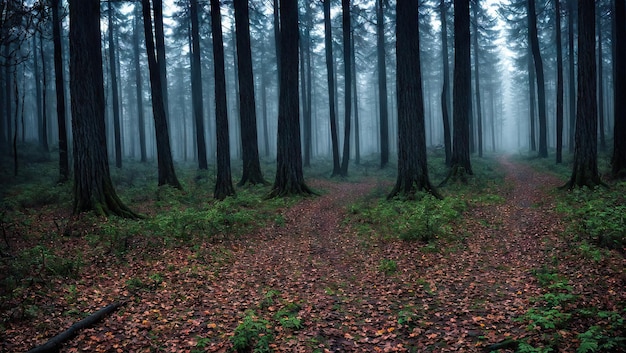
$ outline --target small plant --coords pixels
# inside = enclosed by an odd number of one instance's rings
[[[234,334],[230,339],[234,350],[241,353],[245,352],[266,353],[271,352],[270,345],[274,338],[272,332],[268,329],[269,323],[268,321],[258,318],[252,311],[247,314],[236,328]]]
[[[280,295],[280,292],[276,290],[270,289],[265,294],[263,299],[260,304],[260,308],[263,309],[267,308],[274,305],[275,303],[275,298]]]
[[[276,319],[283,328],[294,330],[298,330],[302,328],[302,324],[301,320],[297,315],[301,308],[297,303],[290,302],[285,307],[280,310],[274,315],[274,319]]]
[[[397,321],[400,326],[407,328],[408,331],[410,331],[418,325],[418,316],[411,307],[400,310],[397,315],[398,318]]]
[[[191,353],[201,353],[205,352],[205,349],[211,341],[209,338],[206,338],[198,337],[198,339],[195,346],[191,351]]]
[[[396,261],[395,261],[391,259],[381,259],[379,263],[379,267],[378,267],[381,272],[383,272],[388,275],[397,272],[398,269]]]

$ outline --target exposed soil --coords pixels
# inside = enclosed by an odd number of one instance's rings
[[[625,260],[619,255],[607,256],[599,263],[571,255],[569,245],[560,234],[565,226],[555,209],[552,192],[565,181],[502,157],[500,163],[506,175],[505,185],[499,193],[506,201],[485,205],[471,205],[465,215],[467,221],[455,231],[464,240],[449,244],[441,243],[439,252],[426,252],[420,243],[383,240],[357,233],[345,220],[349,211],[346,206],[365,197],[381,185],[372,178],[353,183],[318,180],[309,181],[312,187],[323,192],[321,196],[307,198],[282,212],[283,220],[242,239],[221,244],[206,244],[200,248],[165,248],[156,256],[138,251],[128,256],[127,263],[100,257],[89,262],[71,288],[66,283],[37,284],[26,296],[34,296],[47,315],[9,323],[0,335],[0,352],[25,351],[70,326],[78,318],[73,312],[84,315],[122,297],[129,299],[124,307],[93,328],[84,330],[64,348],[63,352],[191,352],[225,352],[232,349],[230,338],[246,313],[268,320],[275,337],[271,347],[277,351],[299,352],[454,351],[475,352],[487,345],[510,338],[535,340],[540,334],[526,331],[527,323],[515,321],[533,305],[531,298],[545,293],[532,271],[551,266],[568,279],[575,293],[584,298],[584,303],[608,310],[622,309],[626,300]],[[294,329],[278,325],[276,312],[296,303],[302,328]],[[576,342],[577,326],[561,332],[564,339],[562,351],[572,351]],[[139,290],[128,287],[129,278],[153,279],[153,287]],[[386,274],[379,269],[382,259],[397,263],[397,272]]]

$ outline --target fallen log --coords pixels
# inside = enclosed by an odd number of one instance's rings
[[[44,344],[30,350],[26,353],[48,353],[59,352],[62,344],[74,337],[79,330],[90,327],[98,322],[124,304],[124,302],[115,302],[97,311],[85,318],[75,323],[66,330],[50,339]]]

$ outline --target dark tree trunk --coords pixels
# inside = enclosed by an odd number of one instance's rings
[[[340,175],[343,177],[348,177],[348,167],[350,156],[351,111],[352,101],[352,70],[350,37],[351,29],[350,0],[342,0],[342,11],[343,35],[345,80],[344,95],[345,100],[344,109],[344,132],[343,149],[341,169]]]
[[[164,35],[163,14],[163,0],[152,0],[154,16],[154,39],[156,46],[156,59],[158,63],[162,91],[163,103],[166,119],[169,117],[169,106],[168,89],[167,70]]]
[[[63,59],[61,41],[61,27],[62,25],[59,14],[60,0],[52,0],[53,32],[54,57],[55,79],[56,103],[59,146],[59,161],[60,181],[65,182],[69,177],[69,168],[68,145],[66,122],[66,102],[64,80]]]
[[[113,11],[111,1],[108,1],[108,31],[109,53],[109,69],[111,80],[112,91],[113,119],[114,130],[115,152],[115,164],[117,168],[122,168],[122,149],[120,121],[120,115],[119,98],[117,78],[117,72],[115,63],[116,53],[114,39],[114,33]]]
[[[443,85],[441,97],[443,127],[444,139],[445,161],[446,166],[450,166],[451,154],[452,147],[451,144],[451,131],[449,113],[450,109],[449,88],[449,79],[450,73],[449,64],[448,45],[447,22],[447,12],[445,0],[440,0],[441,31],[442,45],[443,77]]]
[[[597,113],[595,47],[595,0],[580,0],[578,4],[578,21],[579,25],[578,48],[578,88],[574,164],[571,178],[567,185],[569,189],[585,186],[591,187],[602,184],[597,167],[597,129],[598,125]]]
[[[332,152],[333,158],[333,167],[332,176],[340,175],[341,171],[339,156],[337,124],[336,109],[335,104],[336,100],[335,93],[335,87],[336,85],[334,71],[334,63],[332,43],[332,30],[330,14],[330,0],[323,0],[325,35],[325,47],[329,102],[330,125],[331,131]]]
[[[534,65],[532,59],[532,55],[529,50],[528,57],[528,72],[529,94],[529,109],[530,131],[530,151],[537,151],[536,140],[535,112],[536,100],[536,83]]]
[[[202,69],[200,54],[200,42],[198,12],[198,0],[190,0],[191,36],[192,45],[191,64],[192,101],[196,134],[196,142],[198,165],[199,169],[204,170],[208,169],[206,146],[205,138],[203,113],[204,109],[203,104]]]
[[[258,146],[256,111],[254,84],[250,38],[248,0],[240,0],[234,2],[236,32],[237,60],[239,87],[240,117],[240,121],[243,167],[242,177],[238,185],[242,186],[248,183],[253,184],[265,184],[260,165]]]
[[[48,125],[47,102],[47,69],[43,46],[43,34],[40,33],[40,51],[42,67],[42,93],[41,97],[42,101],[42,113],[41,117],[42,121],[41,125],[42,133],[42,146],[47,153],[49,151],[48,130]]]
[[[479,157],[483,157],[483,141],[482,118],[481,98],[480,91],[480,68],[479,61],[480,49],[478,45],[478,37],[479,33],[478,26],[478,12],[477,7],[480,6],[478,2],[472,2],[473,6],[473,11],[474,19],[473,23],[474,33],[473,43],[474,49],[474,58],[475,76],[474,80],[475,84],[476,109],[478,149]]]
[[[606,149],[605,130],[604,117],[604,107],[603,74],[603,32],[601,23],[602,19],[602,12],[601,8],[597,10],[597,21],[596,25],[597,29],[598,47],[598,57],[597,61],[598,69],[597,67],[598,75],[597,95],[598,103],[598,114],[600,145],[600,150],[604,152]]]
[[[626,63],[626,29],[623,25],[626,21],[626,5],[624,0],[615,0],[614,21],[616,25],[615,34],[615,46],[616,50],[615,54],[614,77],[614,141],[612,161],[612,172],[614,176],[622,178],[626,177],[626,100],[623,98],[626,93],[626,66],[622,63]]]
[[[281,32],[280,27],[279,4],[279,0],[273,0],[273,26],[275,45],[275,49],[277,69],[277,85],[280,85],[280,73],[281,69],[280,64],[280,45],[281,41],[280,34]]]
[[[281,25],[280,38],[281,55],[279,65],[281,69],[280,73],[279,98],[278,131],[277,166],[275,181],[269,197],[275,197],[296,194],[311,194],[311,191],[304,182],[302,163],[299,113],[298,64],[298,9],[297,2],[292,0],[280,0],[280,21]]]
[[[263,125],[264,147],[264,154],[266,158],[270,156],[270,149],[268,124],[267,101],[267,70],[263,69],[261,73],[261,89],[262,107]],[[262,62],[266,62],[263,59]],[[261,53],[265,53],[264,51]]]
[[[133,43],[134,63],[137,105],[138,127],[140,154],[140,161],[144,164],[147,160],[147,156],[146,145],[144,112],[143,95],[143,81],[141,71],[139,45],[139,17],[141,16],[138,5],[136,5],[135,19],[133,33]]]
[[[563,109],[564,111],[563,102],[563,68],[562,51],[561,28],[561,21],[560,0],[554,0],[555,8],[555,14],[556,20],[555,24],[556,30],[556,43],[557,65],[557,88],[556,95],[557,93],[556,102],[556,163],[562,163],[563,132]]]
[[[353,93],[354,125],[355,156],[355,164],[360,165],[360,142],[359,121],[359,117],[358,112],[359,108],[358,104],[357,83],[356,56],[355,51],[355,47],[354,30],[351,34],[351,51],[352,73],[352,89]]]
[[[574,37],[574,24],[575,18],[574,14],[575,8],[574,8],[576,1],[574,0],[566,0],[568,5],[568,36],[569,76],[569,145],[569,152],[573,154],[575,143],[574,141],[576,125],[576,83],[575,70]]]
[[[73,209],[75,214],[93,209],[99,215],[117,215],[125,217],[136,217],[136,214],[126,207],[117,196],[110,178],[106,143],[104,111],[105,111],[100,26],[100,0],[70,0],[70,85],[71,93],[72,123],[74,140],[74,198]]]
[[[300,65],[301,69],[302,100],[303,106],[303,129],[304,137],[303,141],[304,149],[304,167],[309,167],[310,163],[312,146],[312,136],[311,91],[311,65],[310,28],[311,24],[310,17],[310,6],[309,2],[305,2],[304,27],[302,33],[300,45],[301,59]]]
[[[543,66],[540,50],[537,31],[537,20],[535,6],[535,0],[527,0],[529,34],[529,38],[536,75],[537,83],[538,112],[539,132],[539,143],[538,156],[541,158],[547,158],[548,154],[547,145],[547,128],[546,105],[545,88]]]
[[[471,112],[471,73],[470,50],[470,21],[469,2],[464,0],[454,0],[454,23],[455,61],[453,91],[453,122],[454,126],[453,145],[450,174],[444,183],[449,179],[459,179],[465,182],[465,174],[473,175],[470,158],[470,147],[469,142],[470,138],[469,119]]]
[[[388,114],[387,79],[385,56],[385,40],[384,25],[383,0],[377,0],[376,11],[377,22],[376,26],[377,30],[377,52],[378,84],[379,111],[380,131],[380,145],[381,161],[380,166],[382,170],[388,163],[389,157],[389,139]]]
[[[213,40],[214,72],[215,80],[216,126],[217,152],[217,175],[214,193],[214,199],[222,200],[229,196],[234,195],[235,191],[232,182],[230,159],[229,132],[227,110],[226,83],[225,74],[224,53],[220,7],[219,0],[210,0],[211,16],[211,25]]]
[[[429,181],[427,163],[424,111],[420,61],[418,14],[418,0],[398,1],[396,7],[397,17],[396,38],[397,68],[396,75],[397,79],[398,119],[398,172],[397,181],[388,198],[398,195],[409,197],[414,197],[416,192],[424,190],[440,197]]]
[[[11,137],[12,135],[12,125],[11,121],[12,113],[12,101],[13,95],[11,71],[11,65],[9,61],[10,57],[10,43],[4,45],[4,57],[5,59],[4,76],[5,81],[4,84],[6,95],[5,107],[6,139],[5,141],[6,145],[6,150],[9,151],[12,149]]]
[[[167,119],[166,115],[160,71],[160,67],[161,63],[156,60],[154,43],[154,39],[151,26],[152,21],[150,11],[150,4],[149,0],[142,0],[142,11],[143,15],[145,39],[149,66],[152,99],[153,115],[155,125],[158,167],[158,186],[166,184],[176,188],[181,188],[174,169],[170,145]]]
[[[48,151],[47,140],[47,136],[44,136],[43,123],[42,115],[43,117],[42,106],[43,100],[41,90],[41,72],[39,66],[39,61],[40,56],[43,56],[43,47],[39,51],[37,44],[37,36],[33,36],[32,40],[33,66],[33,70],[35,85],[36,106],[38,127],[38,141],[40,146],[46,151]]]

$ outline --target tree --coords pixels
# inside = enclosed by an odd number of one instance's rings
[[[304,167],[309,167],[310,163],[312,144],[312,85],[311,62],[311,30],[312,26],[311,19],[311,7],[309,2],[305,2],[305,7],[302,32],[300,44],[300,51],[302,59],[300,64],[301,68],[301,77],[303,109],[303,127],[304,139],[303,143],[304,147]]]
[[[297,1],[289,0],[280,0],[280,22],[281,26],[280,35],[280,68],[278,132],[277,167],[274,185],[269,196],[276,197],[297,194],[313,194],[304,181],[302,163],[300,129],[299,115],[298,64],[298,12]]]
[[[626,91],[626,68],[623,64],[626,60],[626,29],[623,25],[626,21],[626,5],[624,0],[615,0],[614,7],[614,16],[613,20],[616,25],[615,32],[615,45],[616,51],[615,55],[614,76],[614,144],[612,159],[612,175],[622,178],[626,177],[626,102],[623,95]]]
[[[448,45],[447,22],[447,6],[444,0],[440,0],[439,11],[440,9],[441,25],[442,51],[443,73],[443,80],[441,97],[441,101],[444,138],[445,160],[446,166],[450,166],[451,152],[452,147],[451,144],[451,131],[449,115],[449,106],[450,102],[449,95],[449,79],[450,73],[449,64]]]
[[[59,146],[59,163],[60,181],[63,182],[69,178],[69,168],[68,147],[66,123],[66,105],[64,81],[63,59],[62,55],[61,38],[61,28],[62,24],[59,14],[60,0],[52,0],[51,5],[52,9],[54,57],[56,100]]]
[[[389,195],[388,199],[399,194],[410,197],[418,191],[424,190],[440,197],[428,179],[424,112],[420,58],[418,15],[418,0],[397,1],[396,8],[397,15],[396,34],[396,48],[397,64],[396,77],[397,81],[398,137],[398,174],[396,184]]]
[[[543,63],[541,56],[537,31],[537,19],[535,5],[535,0],[527,0],[527,11],[529,31],[529,40],[531,48],[532,56],[534,63],[535,75],[537,82],[538,114],[539,112],[539,147],[538,156],[545,159],[548,155],[547,144],[547,125],[546,106],[545,89]]]
[[[376,9],[377,61],[379,108],[380,134],[380,148],[381,158],[380,169],[384,168],[388,164],[389,154],[389,135],[388,120],[387,79],[385,55],[385,40],[383,4],[383,0],[376,0]]]
[[[561,28],[561,21],[560,0],[554,0],[555,10],[556,49],[557,63],[557,88],[556,95],[557,93],[556,102],[556,162],[557,164],[562,162],[563,132],[564,119],[563,115],[563,66],[562,51]]]
[[[329,101],[329,109],[333,163],[333,170],[331,176],[341,175],[341,169],[339,159],[339,155],[337,127],[337,122],[335,102],[335,86],[336,84],[334,72],[334,63],[332,43],[332,30],[330,14],[330,0],[323,0],[324,21],[325,33],[325,49],[327,73],[327,77]]]
[[[579,26],[578,47],[578,86],[575,143],[573,172],[570,179],[566,186],[570,189],[577,187],[587,186],[591,187],[602,184],[597,167],[597,130],[598,126],[596,90],[595,38],[595,0],[579,0],[578,5],[578,22]]]
[[[478,40],[479,34],[479,11],[478,9],[481,5],[479,0],[472,1],[473,7],[473,15],[474,19],[473,23],[474,35],[473,39],[474,53],[474,68],[475,78],[474,76],[475,88],[477,121],[478,143],[478,151],[479,157],[483,157],[483,148],[482,113],[480,89],[480,67],[479,63],[481,54]]]
[[[203,105],[202,76],[202,67],[200,57],[200,42],[198,12],[198,0],[190,0],[190,11],[191,33],[192,46],[191,61],[191,71],[192,99],[196,136],[196,142],[198,162],[199,169],[204,170],[208,169],[206,146],[204,128]]]
[[[260,165],[258,146],[257,126],[252,58],[250,40],[249,17],[248,0],[240,0],[234,2],[235,21],[236,31],[237,61],[239,89],[240,124],[241,134],[243,169],[242,177],[238,185],[243,187],[246,183],[255,184],[265,184]]]
[[[217,148],[217,175],[214,193],[214,197],[219,200],[223,200],[227,197],[236,194],[232,182],[230,162],[229,134],[228,123],[226,93],[226,86],[222,26],[219,0],[210,0],[211,16],[211,25],[213,40],[214,72],[215,80],[216,126]]]
[[[576,1],[572,0],[567,0],[568,8],[568,52],[569,62],[568,66],[569,86],[569,95],[568,93],[569,101],[569,142],[568,144],[570,153],[574,152],[574,147],[575,143],[574,140],[576,125],[576,102],[574,98],[576,95],[576,88],[575,68],[574,33],[575,7]]]
[[[93,209],[98,215],[117,215],[130,218],[138,216],[123,204],[116,194],[110,178],[106,145],[104,111],[104,89],[102,63],[100,20],[100,0],[70,0],[70,79],[72,122],[74,141],[74,198],[73,209],[75,214]]]
[[[345,100],[344,111],[344,135],[342,161],[340,175],[344,177],[348,177],[348,167],[350,155],[350,137],[351,127],[352,85],[352,72],[351,37],[350,39],[351,29],[350,0],[342,0],[342,13],[343,35],[344,63],[345,74],[344,75],[345,79],[344,96]]]
[[[113,115],[115,150],[115,164],[117,168],[122,168],[122,148],[121,139],[120,118],[119,95],[118,90],[116,62],[115,60],[116,56],[114,37],[115,24],[113,21],[113,9],[110,0],[107,4],[108,16],[108,31],[109,57],[109,71],[111,79],[112,93]]]
[[[140,161],[144,164],[147,160],[147,156],[146,145],[144,112],[143,97],[143,80],[141,72],[139,44],[139,23],[141,15],[139,8],[136,4],[135,9],[134,23],[133,30],[133,49],[136,92],[137,113],[138,119],[137,121],[138,127],[140,154]]]
[[[173,164],[170,145],[166,109],[164,103],[160,66],[166,64],[163,62],[158,62],[155,53],[154,37],[152,31],[152,23],[149,0],[141,0],[142,4],[142,9],[146,47],[147,52],[150,76],[153,113],[153,117],[155,124],[157,150],[158,172],[158,186],[166,184],[176,188],[182,188],[176,176]]]
[[[470,19],[469,2],[462,0],[454,0],[454,28],[455,64],[453,82],[453,123],[454,127],[453,140],[453,148],[451,158],[451,169],[449,174],[442,184],[451,178],[465,180],[465,174],[473,175],[470,158],[469,134],[470,136],[469,121],[471,94],[471,74],[470,51]]]

